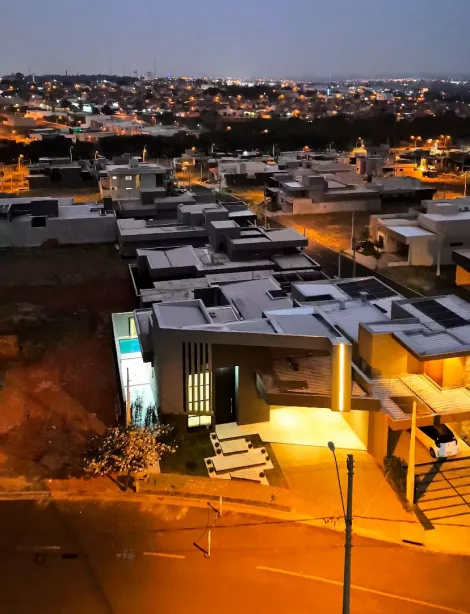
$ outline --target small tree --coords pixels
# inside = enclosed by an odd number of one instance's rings
[[[104,475],[112,473],[125,473],[129,475],[145,471],[159,460],[163,454],[175,452],[176,447],[161,440],[170,434],[172,430],[170,426],[160,425],[149,428],[142,428],[131,425],[124,427],[110,427],[103,436],[97,436],[92,439],[88,450],[85,455],[85,468],[95,475]]]

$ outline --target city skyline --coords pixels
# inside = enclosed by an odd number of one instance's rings
[[[418,0],[412,5],[402,0],[385,9],[380,3],[364,0],[360,10],[347,0],[338,0],[328,6],[302,0],[289,7],[286,3],[261,0],[255,3],[239,0],[236,6],[221,6],[213,0],[207,0],[202,8],[183,0],[174,8],[144,0],[128,5],[122,0],[117,0],[111,7],[97,6],[86,0],[79,7],[65,6],[56,0],[48,1],[48,11],[29,0],[20,7],[7,0],[4,14],[10,24],[0,43],[0,75],[15,72],[42,74],[127,74],[152,72],[157,74],[225,76],[306,79],[441,76],[463,76],[468,70],[465,59],[470,51],[470,43],[465,34],[465,25],[470,17],[470,4],[462,0],[452,0],[454,11],[434,0]]]

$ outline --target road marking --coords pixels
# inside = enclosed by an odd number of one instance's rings
[[[449,607],[431,603],[395,594],[384,592],[377,590],[356,585],[351,585],[351,589],[370,593],[419,605],[454,614],[470,614],[468,611],[459,610]],[[257,566],[258,570],[268,571],[281,574],[317,581],[342,587],[343,583],[342,582],[321,577],[268,567],[262,566]]]
[[[60,550],[62,546],[58,546],[52,545],[54,546],[34,546],[30,547],[26,546],[19,546],[18,545],[17,550],[28,550],[26,551],[35,550],[33,551],[40,550]]]
[[[162,558],[181,559],[185,559],[185,555],[172,554],[168,553],[152,552],[144,552],[143,554],[146,556],[153,556]]]

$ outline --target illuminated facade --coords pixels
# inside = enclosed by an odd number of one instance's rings
[[[225,425],[268,425],[284,442],[316,444],[314,433],[347,425],[354,434],[356,442],[344,444],[366,449],[380,461],[393,450],[402,432],[410,428],[413,402],[418,404],[418,426],[448,423],[457,431],[461,422],[470,418],[470,304],[455,296],[405,299],[374,278],[293,282],[288,293],[269,278],[220,285],[216,303],[207,294],[201,298],[161,302],[135,312],[135,321],[144,361],[154,366],[157,409],[162,417],[169,414],[189,427],[221,427]],[[333,413],[340,417],[334,421],[326,418]]]

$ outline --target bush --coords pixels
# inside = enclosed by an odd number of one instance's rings
[[[89,448],[85,455],[85,469],[96,475],[104,475],[112,473],[124,473],[131,474],[145,471],[159,460],[163,454],[175,452],[176,446],[161,441],[168,436],[172,429],[166,426],[158,425],[152,428],[143,428],[130,425],[125,427],[109,427],[104,435],[93,437],[90,443]]]

